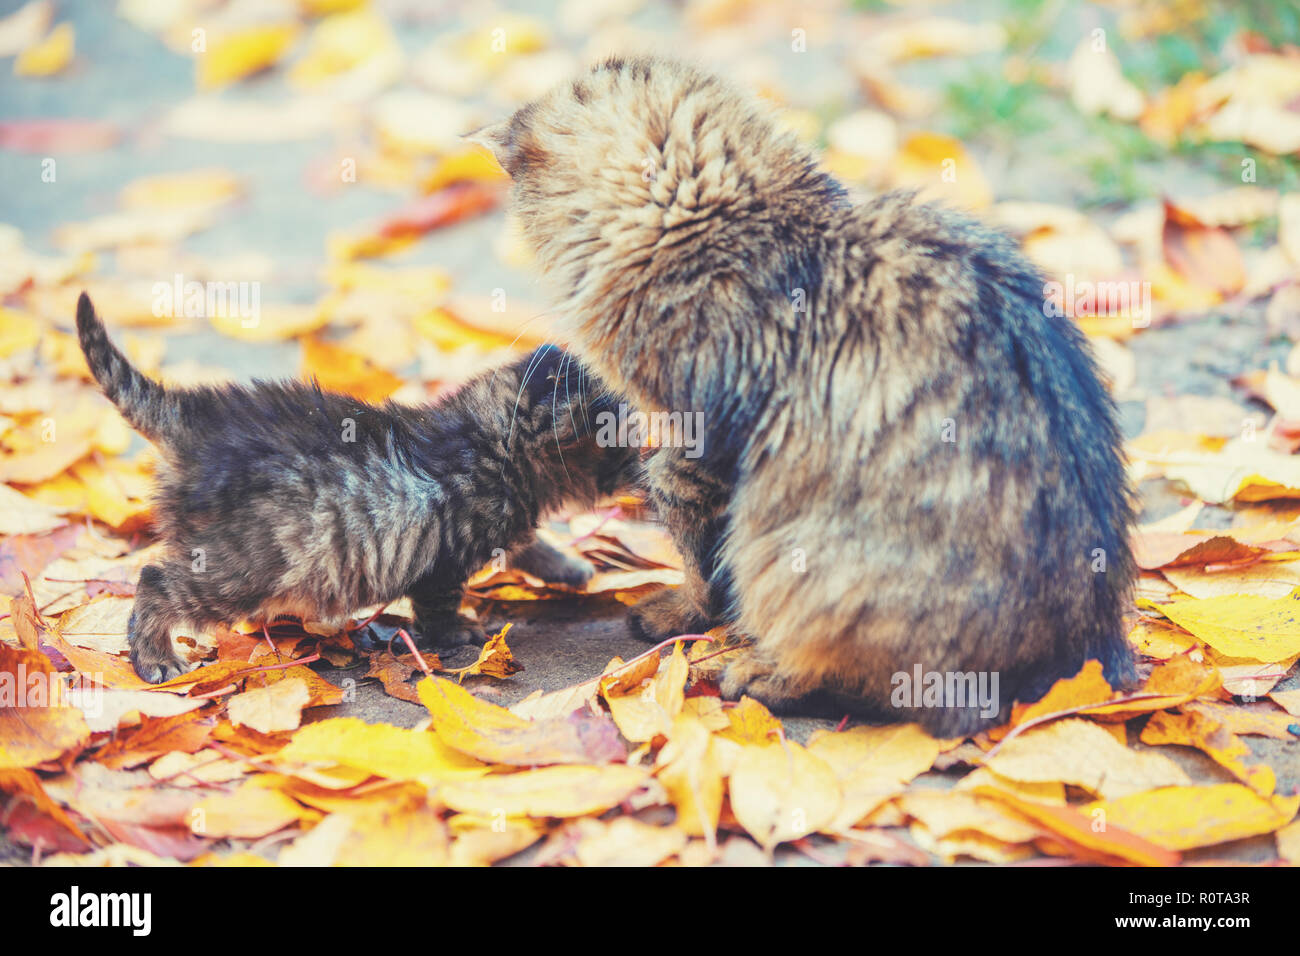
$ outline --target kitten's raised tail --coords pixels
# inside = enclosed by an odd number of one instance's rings
[[[77,311],[77,325],[80,344],[92,374],[107,396],[131,425],[147,438],[157,443],[165,438],[163,427],[168,406],[163,386],[140,373],[110,340],[103,323],[97,316],[88,295],[83,292],[79,297]]]

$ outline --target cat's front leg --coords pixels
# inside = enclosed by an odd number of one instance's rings
[[[730,598],[726,572],[717,566],[717,551],[726,523],[726,508],[730,498],[730,488],[715,476],[698,460],[686,458],[680,449],[662,449],[651,458],[646,471],[652,499],[664,521],[683,560],[685,580],[679,588],[658,593],[637,604],[628,614],[629,627],[635,637],[655,643],[680,634],[701,633],[720,623]]]
[[[463,580],[449,585],[447,575],[430,572],[418,579],[407,592],[415,612],[415,628],[425,645],[433,647],[453,647],[467,645],[483,645],[487,639],[486,633],[478,623],[460,614],[459,609],[464,593]]]

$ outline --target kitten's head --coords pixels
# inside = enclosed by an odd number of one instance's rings
[[[604,273],[647,266],[653,256],[706,230],[721,215],[741,216],[789,178],[792,171],[806,171],[813,161],[792,135],[779,131],[768,109],[716,77],[677,61],[645,57],[608,60],[520,109],[508,119],[469,137],[489,148],[513,179],[513,209],[542,269],[560,282],[562,293],[581,299],[604,293]]]
[[[594,501],[596,497],[612,494],[635,483],[640,473],[638,449],[608,440],[618,432],[613,426],[622,400],[572,355],[556,346],[543,346],[510,366],[503,382],[513,389],[513,406],[510,410],[511,454],[526,456],[540,471],[553,473],[555,482],[569,485],[566,494],[580,500]]]

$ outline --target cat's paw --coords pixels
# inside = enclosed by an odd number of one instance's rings
[[[800,711],[804,702],[810,700],[810,688],[804,682],[790,679],[777,673],[770,662],[751,651],[729,663],[723,672],[719,685],[722,699],[735,701],[746,695],[762,704],[775,714]]]
[[[678,635],[703,633],[711,627],[712,623],[700,615],[679,590],[665,590],[642,600],[630,610],[627,617],[629,629],[634,637],[653,644]]]
[[[139,677],[151,684],[160,684],[186,673],[190,670],[190,666],[182,662],[171,650],[161,653],[147,651],[142,653],[136,648],[132,648],[131,657],[132,666]]]
[[[481,646],[487,642],[488,636],[482,627],[478,623],[458,615],[451,615],[441,617],[415,620],[415,629],[421,639],[419,643],[436,648],[450,648],[462,646]]]

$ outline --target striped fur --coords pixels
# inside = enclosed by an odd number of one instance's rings
[[[592,569],[534,540],[539,517],[566,504],[589,505],[634,481],[639,471],[637,449],[597,448],[591,421],[617,402],[565,352],[550,346],[469,382],[455,394],[431,406],[373,405],[305,383],[291,382],[165,390],[136,370],[109,340],[87,296],[81,296],[77,318],[80,340],[94,377],[130,423],[153,441],[162,452],[153,515],[167,557],[142,570],[129,632],[132,662],[142,678],[157,683],[185,670],[169,640],[173,628],[201,628],[239,620],[268,621],[280,613],[341,624],[356,609],[410,595],[422,638],[435,645],[483,641],[483,631],[457,615],[466,578],[492,559],[497,548],[554,580],[581,585]]]
[[[753,654],[729,667],[722,689],[729,696],[747,693],[783,709],[845,708],[891,720],[918,719],[939,734],[960,734],[1005,717],[1012,701],[1032,699],[1094,657],[1117,685],[1134,676],[1121,622],[1134,572],[1126,535],[1132,512],[1115,414],[1082,336],[1070,322],[1045,315],[1043,280],[1007,237],[961,214],[892,193],[857,206],[792,135],[780,132],[767,108],[708,73],[669,60],[609,60],[480,134],[513,178],[513,208],[546,276],[555,279],[577,351],[596,373],[646,411],[702,410],[706,417],[705,454],[697,460],[667,448],[650,463],[650,485],[689,567],[687,586],[644,602],[631,613],[632,628],[650,639],[722,622],[757,642]],[[896,676],[922,672],[998,674],[1001,697],[993,717],[973,706],[898,707]]]

